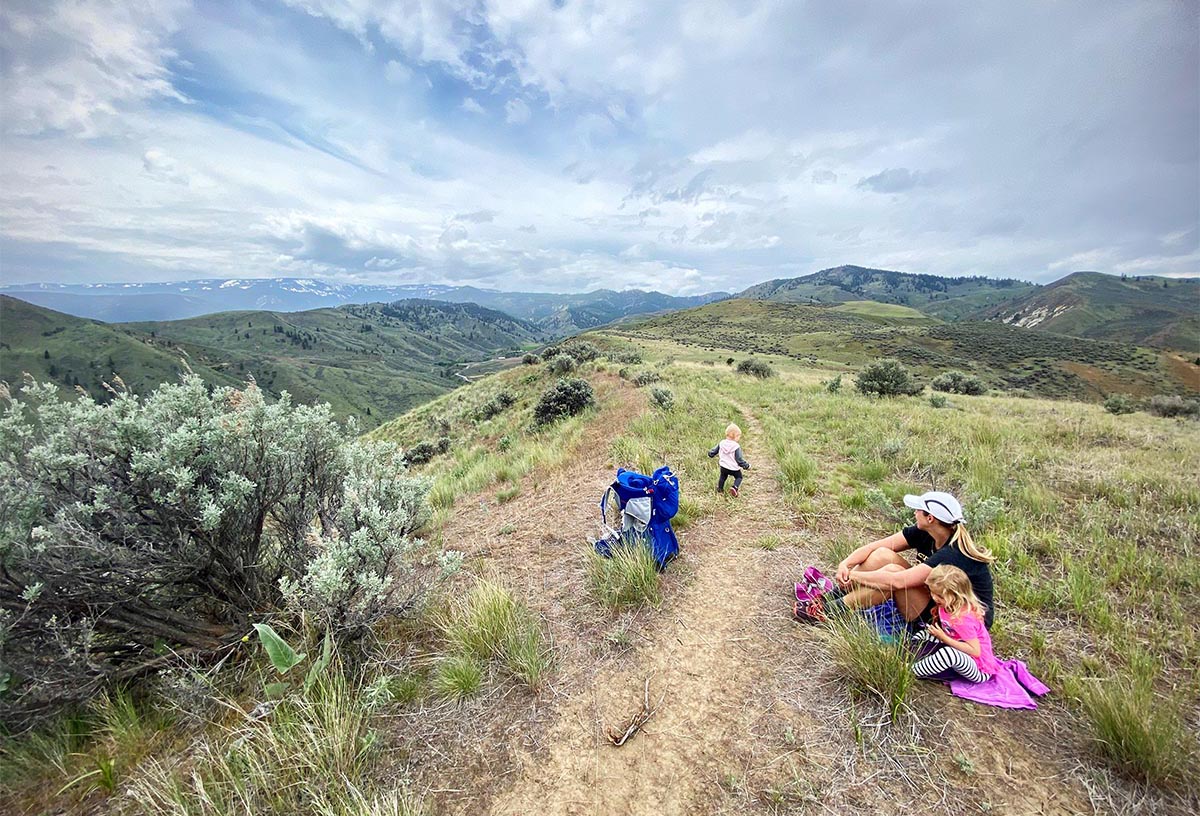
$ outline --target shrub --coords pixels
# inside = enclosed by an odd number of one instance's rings
[[[541,362],[541,357],[533,353],[525,353],[522,358],[522,363],[525,365],[535,365]]]
[[[966,395],[981,395],[987,392],[986,385],[978,378],[959,371],[952,370],[940,374],[931,381],[931,387],[938,391]]]
[[[733,357],[728,357],[725,362],[727,366],[731,366],[734,364],[735,360]]]
[[[876,697],[885,704],[893,723],[906,708],[906,698],[916,679],[911,669],[913,658],[900,638],[893,643],[883,642],[872,624],[857,614],[832,619],[828,627],[834,664],[839,674],[849,682],[852,692],[865,697]]]
[[[561,353],[569,355],[580,363],[593,361],[600,356],[600,351],[595,345],[589,342],[580,340],[574,340],[564,344],[561,348]]]
[[[767,363],[751,358],[740,361],[736,368],[738,373],[751,375],[765,379],[774,375],[774,370]]]
[[[428,482],[406,478],[400,450],[390,443],[358,441],[355,426],[340,427],[328,406],[293,406],[286,396],[269,405],[257,387],[209,389],[199,377],[187,376],[181,384],[161,386],[144,400],[123,392],[102,405],[85,396],[65,402],[54,386],[29,382],[0,418],[0,602],[21,612],[0,617],[0,663],[11,690],[0,701],[0,718],[13,725],[70,701],[88,698],[103,682],[145,662],[159,643],[177,649],[214,650],[247,631],[249,615],[280,608],[285,601],[284,576],[320,591],[326,620],[355,628],[383,611],[410,609],[424,592],[414,574],[415,542],[408,536],[424,519]]]
[[[561,376],[572,372],[576,369],[577,365],[576,359],[564,353],[558,355],[551,359],[547,365],[547,370],[553,375]]]
[[[502,390],[494,397],[483,404],[476,413],[476,418],[481,421],[485,421],[498,415],[516,402],[516,398],[510,392]]]
[[[947,399],[944,395],[938,394],[931,394],[929,400],[931,407],[938,409],[945,408],[948,403]]]
[[[822,381],[822,384],[825,388],[827,392],[832,394],[837,393],[840,391],[842,384],[842,375],[838,374],[837,376],[827,381]]]
[[[559,346],[551,345],[542,350],[541,357],[543,360],[548,361],[562,352]]]
[[[612,555],[609,559],[591,549],[589,554],[588,569],[589,584],[596,598],[604,606],[617,608],[647,603],[657,606],[661,601],[660,580],[657,565],[647,544],[638,536],[628,542],[612,548]]]
[[[403,451],[403,463],[408,466],[424,464],[432,460],[435,456],[446,453],[451,449],[451,442],[449,437],[444,436],[435,441],[422,441]]]
[[[914,380],[906,367],[895,358],[886,358],[867,365],[856,379],[856,387],[859,393],[882,396],[917,395],[924,390],[923,386]]]
[[[674,405],[674,396],[672,391],[668,388],[655,386],[650,390],[650,397],[652,404],[661,409],[667,411],[671,410]]]
[[[1114,415],[1121,415],[1133,413],[1137,410],[1137,404],[1130,395],[1124,394],[1111,394],[1103,403],[1105,410]]]
[[[659,372],[647,369],[638,372],[632,377],[631,382],[637,387],[642,387],[661,380],[662,376]]]
[[[536,425],[545,425],[565,417],[577,415],[594,404],[594,395],[592,387],[585,379],[560,379],[543,393],[534,409],[534,420]]]
[[[1160,417],[1192,416],[1200,414],[1200,402],[1192,400],[1186,400],[1182,397],[1177,395],[1157,395],[1152,397],[1148,406],[1150,413]]]

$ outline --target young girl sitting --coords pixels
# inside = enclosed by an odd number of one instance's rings
[[[739,443],[742,433],[738,425],[731,423],[726,427],[726,438],[708,452],[709,458],[719,456],[720,474],[717,486],[717,493],[724,493],[725,484],[728,477],[735,477],[730,492],[733,497],[737,497],[743,476],[742,469],[750,470],[750,465],[743,457]]]
[[[935,622],[926,628],[929,637],[944,644],[914,664],[913,671],[918,677],[934,680],[950,680],[962,678],[975,683],[988,681],[999,667],[993,652],[990,636],[983,622],[986,611],[976,595],[965,572],[957,567],[949,565],[940,565],[931,570],[926,582],[933,600],[937,605]]]

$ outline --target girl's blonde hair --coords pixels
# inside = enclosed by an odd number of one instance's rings
[[[730,423],[727,427],[725,432],[726,438],[737,441],[741,438],[742,434],[740,427],[734,423]]]
[[[925,585],[942,596],[945,602],[942,606],[951,618],[959,617],[964,611],[969,610],[982,620],[986,613],[985,605],[981,602],[974,592],[968,576],[962,569],[951,565],[940,565],[933,568],[926,580]]]

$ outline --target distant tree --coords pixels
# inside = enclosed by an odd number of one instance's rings
[[[43,355],[44,359],[49,360],[51,355],[48,350],[44,350],[44,354]]]
[[[899,360],[892,358],[885,358],[868,364],[857,376],[855,386],[860,393],[871,395],[885,396],[918,395],[924,390],[924,386],[914,380],[910,372]]]
[[[1137,404],[1130,395],[1124,394],[1112,394],[1102,403],[1106,411],[1115,415],[1120,415],[1132,413],[1137,410]]]
[[[931,387],[937,391],[967,395],[981,395],[987,392],[987,386],[977,377],[972,376],[960,371],[947,371],[931,380]]]

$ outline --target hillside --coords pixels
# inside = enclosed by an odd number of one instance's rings
[[[80,384],[98,399],[105,396],[101,385],[115,370],[136,393],[146,393],[161,382],[178,380],[182,356],[203,379],[214,384],[239,384],[251,375],[272,396],[287,391],[300,402],[329,402],[340,415],[354,415],[367,428],[456,387],[463,380],[456,375],[462,365],[536,344],[540,335],[533,325],[479,306],[414,300],[286,313],[262,311],[224,313],[178,321],[107,324],[70,317],[3,296],[0,378],[18,383],[22,370],[68,387]]]
[[[734,349],[746,353],[784,356],[835,369],[859,365],[880,357],[897,357],[929,378],[948,369],[967,370],[995,387],[1048,397],[1099,400],[1114,392],[1145,397],[1156,394],[1194,394],[1200,391],[1200,367],[1159,350],[1053,334],[983,321],[947,323],[914,320],[889,314],[886,307],[872,310],[858,303],[849,308],[755,300],[735,299],[620,326],[618,331],[633,339],[671,341],[698,350]]]
[[[112,322],[129,322],[184,319],[211,313],[239,310],[263,310],[286,312],[407,299],[429,299],[449,302],[478,304],[538,324],[547,332],[561,337],[627,316],[695,306],[727,296],[719,293],[690,297],[674,297],[657,292],[600,290],[576,294],[504,292],[468,286],[416,285],[391,286],[342,284],[310,279],[215,279],[178,282],[70,284],[25,284],[0,287],[0,292],[46,308],[77,316]]]
[[[1009,300],[1036,288],[1034,284],[1010,279],[996,279],[981,277],[946,277],[875,269],[847,265],[823,270],[797,278],[773,280],[750,287],[736,296],[741,298],[794,303],[816,304],[866,300],[908,306],[945,319],[955,319],[974,312],[987,305]]]
[[[0,380],[15,387],[21,383],[23,371],[42,381],[54,382],[68,390],[80,386],[96,399],[105,399],[107,395],[102,385],[117,372],[133,392],[146,394],[163,382],[176,382],[184,369],[179,350],[140,333],[98,322],[74,317],[38,307],[17,299],[0,295]],[[190,367],[212,385],[239,385],[243,379],[193,360]]]
[[[1200,354],[1200,279],[1173,279],[1150,276],[1120,278],[1095,272],[1076,272],[1058,281],[981,312],[981,316],[1011,325],[1070,335],[1175,349],[1193,355]]]

